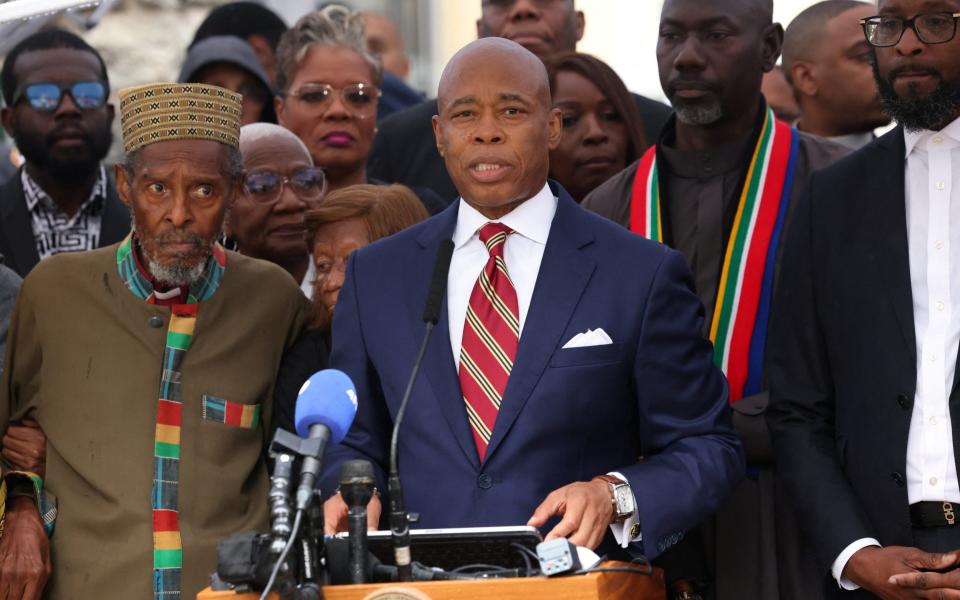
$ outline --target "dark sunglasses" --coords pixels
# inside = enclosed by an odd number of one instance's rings
[[[308,167],[300,170],[288,176],[282,176],[276,173],[268,171],[253,172],[247,175],[244,186],[246,193],[256,202],[262,204],[271,204],[277,201],[280,196],[283,185],[289,185],[296,196],[302,200],[309,202],[316,202],[322,199],[326,188],[326,179],[322,169],[315,167]]]
[[[105,83],[98,81],[77,81],[67,84],[61,84],[54,82],[40,82],[28,84],[19,89],[14,96],[13,101],[14,105],[25,98],[33,109],[42,112],[53,112],[57,110],[61,103],[64,93],[69,94],[77,107],[82,110],[92,110],[100,108],[106,103],[108,93]]]

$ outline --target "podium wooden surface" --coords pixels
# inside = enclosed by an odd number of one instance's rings
[[[323,588],[324,600],[363,600],[376,591],[386,588],[413,588],[431,600],[460,600],[465,599],[488,600],[666,600],[664,575],[661,569],[655,569],[652,576],[621,572],[600,572],[579,576],[547,578],[543,577],[483,580],[471,581],[445,581],[329,586]],[[197,594],[197,600],[258,600],[259,594],[237,594],[233,592],[213,592],[209,588]],[[629,566],[624,563],[608,562],[603,566]],[[269,600],[278,600],[277,595],[271,594]]]

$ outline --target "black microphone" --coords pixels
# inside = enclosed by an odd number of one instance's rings
[[[374,492],[374,472],[372,464],[368,460],[356,459],[345,462],[342,466],[340,482],[340,493],[348,508],[349,538],[349,567],[351,583],[360,584],[368,582],[365,575],[367,556],[367,506]]]
[[[390,501],[390,523],[395,560],[398,570],[398,581],[413,581],[413,571],[411,563],[409,521],[405,508],[397,464],[399,430],[434,327],[439,321],[443,298],[446,288],[448,273],[454,247],[452,240],[443,240],[438,247],[423,317],[425,324],[425,334],[417,356],[403,397],[398,410],[391,438],[390,453],[390,471],[388,481]]]

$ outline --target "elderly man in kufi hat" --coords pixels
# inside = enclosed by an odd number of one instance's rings
[[[268,478],[263,460],[264,433],[269,425],[273,383],[282,353],[298,336],[310,308],[295,281],[277,266],[225,251],[216,241],[243,178],[238,142],[241,96],[214,86],[163,83],[120,90],[125,158],[116,170],[118,192],[133,214],[132,232],[122,243],[96,251],[56,256],[40,264],[24,282],[10,328],[0,401],[0,433],[12,421],[31,415],[48,435],[45,479],[8,475],[7,521],[0,543],[0,598],[40,598],[47,569],[52,568],[44,597],[176,600],[195,597],[216,567],[215,545],[231,532],[266,527]],[[34,500],[40,486],[58,502],[55,534],[47,541]]]

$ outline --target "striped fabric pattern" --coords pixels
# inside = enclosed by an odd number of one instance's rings
[[[151,502],[153,517],[153,580],[154,600],[180,600],[183,556],[179,519],[179,478],[181,455],[181,435],[183,404],[181,393],[181,366],[194,336],[199,303],[211,297],[221,281],[226,263],[226,254],[220,246],[215,245],[203,276],[190,287],[187,304],[173,306],[164,348],[159,395],[156,415]],[[149,303],[155,303],[153,286],[137,267],[133,252],[134,242],[129,235],[117,250],[118,270],[121,278],[135,296]]]
[[[214,396],[204,395],[202,401],[202,418],[207,420],[248,429],[256,428],[259,423],[261,408],[260,404],[251,405],[232,402]]]
[[[488,249],[489,258],[471,293],[464,327],[460,357],[459,376],[469,422],[480,460],[483,461],[517,352],[519,336],[519,311],[516,291],[507,271],[503,253],[506,239],[513,230],[500,223],[488,223],[480,229],[479,237]]]
[[[709,335],[714,345],[714,362],[725,374],[729,383],[729,398],[731,403],[763,390],[765,346],[777,253],[785,218],[788,213],[799,144],[799,135],[795,129],[776,119],[772,111],[767,108],[740,195],[735,219],[725,251]],[[663,207],[660,191],[655,147],[650,147],[639,163],[632,190],[630,230],[655,241],[663,241],[661,211]]]

